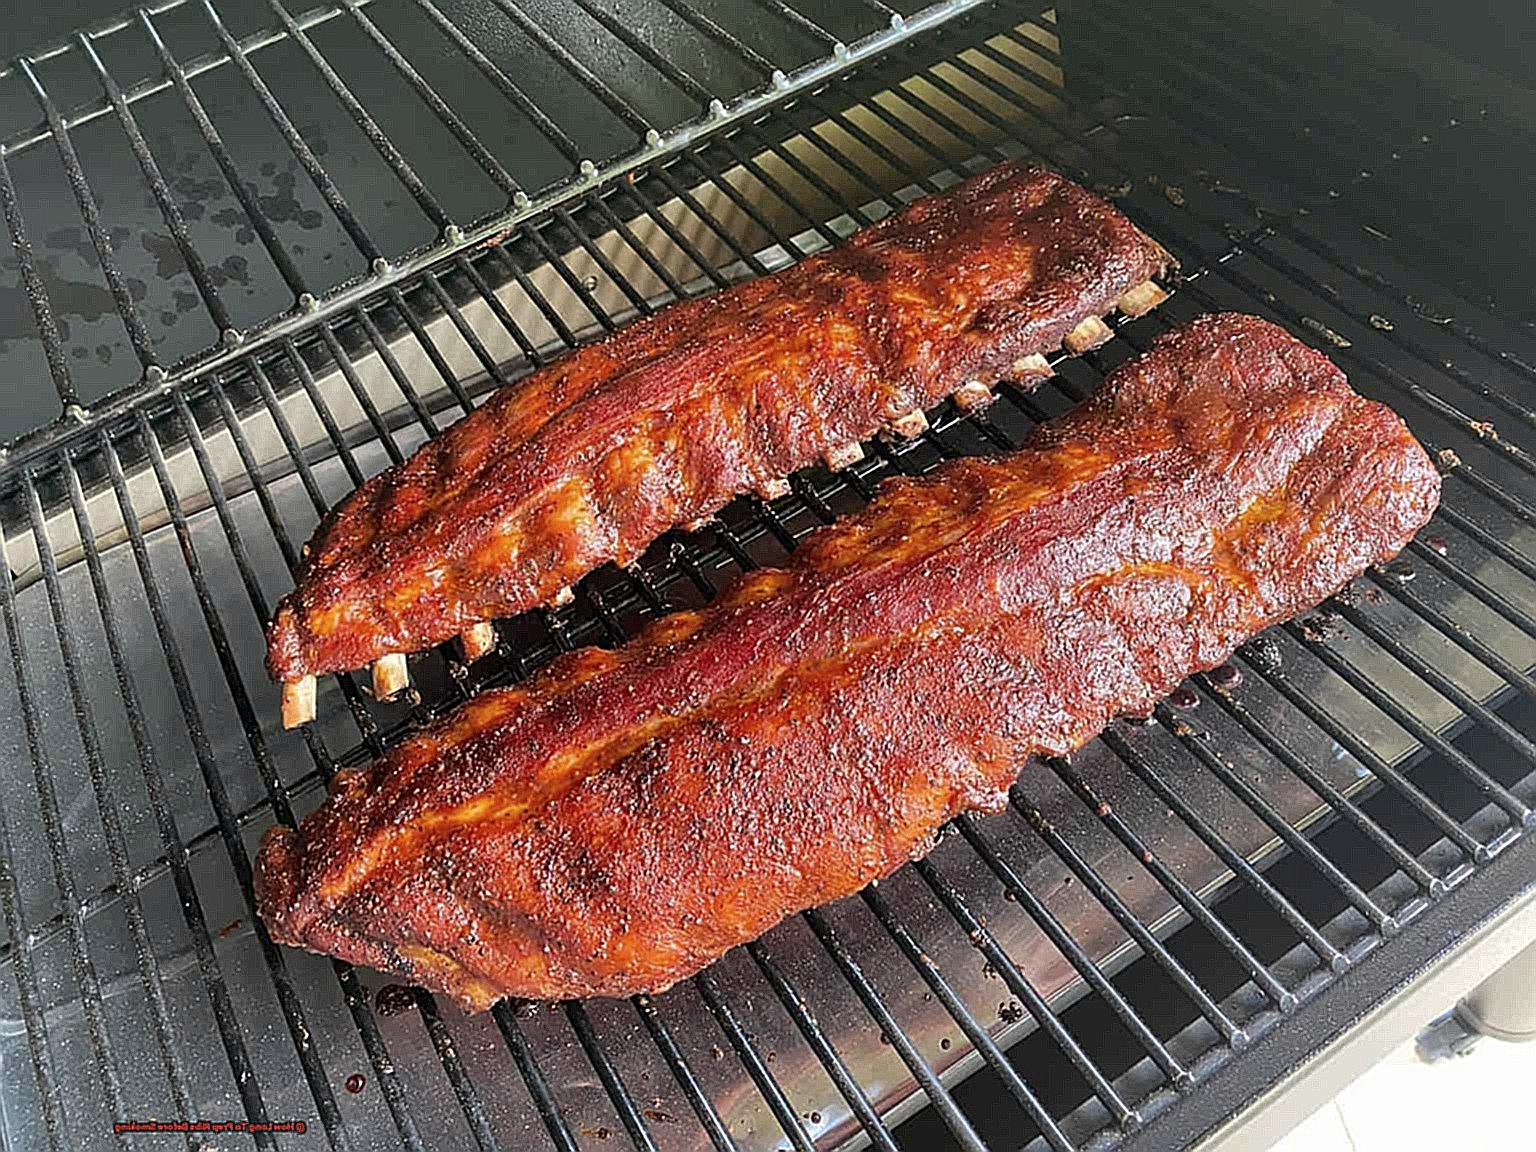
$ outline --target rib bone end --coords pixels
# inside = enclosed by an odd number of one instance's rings
[[[791,487],[787,479],[781,478],[772,478],[758,482],[756,489],[758,495],[765,501],[778,499],[788,495],[791,491]]]
[[[406,656],[402,652],[381,657],[372,664],[372,685],[374,698],[382,701],[392,699],[410,685]]]
[[[1099,316],[1090,316],[1077,325],[1063,340],[1064,346],[1073,354],[1081,354],[1101,346],[1113,337],[1113,332]]]
[[[557,591],[551,598],[551,603],[557,607],[564,607],[573,603],[575,598],[574,591],[569,587],[564,587]]]
[[[839,471],[863,459],[864,455],[861,445],[856,441],[850,441],[844,444],[829,449],[824,455],[823,460],[830,471]]]
[[[904,439],[910,439],[919,435],[929,427],[929,422],[921,409],[914,409],[896,418],[887,423],[887,432],[894,437]]]
[[[993,401],[994,395],[985,384],[973,380],[963,384],[952,393],[952,400],[962,412],[973,412],[986,407]]]
[[[460,635],[459,640],[462,655],[466,662],[474,662],[487,654],[494,649],[497,639],[494,627],[490,622],[484,621],[474,625]]]
[[[314,720],[316,713],[316,681],[314,676],[304,676],[297,680],[283,683],[281,693],[281,719],[284,729],[291,729]]]
[[[1152,280],[1148,280],[1128,290],[1117,302],[1117,308],[1123,314],[1132,318],[1141,317],[1165,301],[1170,296],[1168,292]]]
[[[1022,382],[1033,382],[1051,377],[1054,373],[1054,369],[1044,355],[1036,353],[1022,358],[1015,362],[1012,369],[1015,378]]]

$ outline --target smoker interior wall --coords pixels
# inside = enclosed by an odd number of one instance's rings
[[[1455,4],[1439,0],[1405,4],[1397,0],[1341,0],[1344,7],[1373,18],[1409,38],[1452,53],[1465,60],[1494,70],[1522,84],[1531,85],[1530,45],[1536,41],[1536,9],[1525,0],[1464,0]]]
[[[1464,5],[1402,5],[1383,0],[1316,0],[1284,5],[1263,0],[1242,6],[1244,34],[1272,45],[1300,84],[1306,83],[1307,55],[1286,48],[1326,34],[1358,61],[1362,88],[1386,102],[1399,101],[1396,118],[1402,125],[1424,124],[1425,137],[1449,163],[1432,167],[1416,164],[1385,134],[1357,138],[1343,151],[1319,152],[1336,173],[1317,186],[1312,199],[1320,204],[1350,193],[1336,174],[1352,160],[1358,181],[1388,175],[1404,205],[1436,223],[1433,234],[1407,236],[1404,211],[1366,221],[1383,243],[1410,239],[1442,263],[1447,277],[1464,297],[1513,316],[1511,303],[1529,298],[1529,253],[1536,249],[1536,218],[1529,210],[1527,158],[1536,150],[1536,88],[1527,59],[1515,63],[1536,39],[1536,6],[1502,0],[1474,0]],[[1057,7],[1066,88],[1110,116],[1131,115],[1171,124],[1165,108],[1170,91],[1242,129],[1248,117],[1243,100],[1262,99],[1228,61],[1187,50],[1189,19],[1178,0],[1141,0],[1135,20],[1104,21],[1102,7],[1088,14],[1092,0],[1063,0]],[[1285,144],[1318,147],[1335,128],[1328,109],[1312,105],[1271,110],[1285,125]],[[1211,153],[1197,167],[1160,174],[1169,183],[1190,178],[1210,184],[1242,178],[1243,166]],[[1466,66],[1435,68],[1434,52],[1458,54]],[[1169,156],[1190,157],[1188,144],[1170,137]],[[1340,108],[1336,122],[1349,122],[1359,110]],[[1303,185],[1314,173],[1298,172],[1291,178]],[[1516,87],[1508,84],[1507,68],[1515,68]],[[1166,31],[1149,38],[1148,27]]]

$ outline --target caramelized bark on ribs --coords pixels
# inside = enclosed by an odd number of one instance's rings
[[[1209,316],[1160,338],[1075,412],[1040,428],[1017,454],[947,463],[925,480],[892,480],[865,511],[809,537],[783,569],[752,572],[709,607],[662,618],[620,649],[566,655],[525,686],[483,694],[365,770],[340,774],[331,798],[296,831],[274,828],[260,853],[260,910],[274,938],[396,973],[480,1009],[502,996],[554,998],[661,990],[796,911],[851,893],[926,850],[942,822],[967,809],[997,809],[1027,755],[1071,753],[1121,711],[1144,712],[1192,671],[1214,667],[1257,631],[1317,603],[1371,564],[1394,556],[1434,511],[1438,473],[1395,413],[1358,396],[1326,358],[1258,318]]]
[[[784,476],[906,419],[968,381],[993,382],[1028,355],[1054,350],[1081,321],[1110,312],[1123,294],[1164,270],[1169,257],[1113,207],[1054,173],[1009,163],[939,196],[919,200],[834,249],[775,275],[667,309],[510,385],[414,457],[365,483],[323,522],[269,630],[267,668],[277,681],[361,667],[383,655],[419,650],[451,638],[479,622],[542,605],[604,561],[627,563],[667,529],[704,519],[744,490],[770,493]]]

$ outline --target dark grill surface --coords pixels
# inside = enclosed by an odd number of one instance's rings
[[[20,389],[50,381],[64,418],[17,441],[0,469],[1,607],[11,658],[0,672],[0,1146],[80,1148],[184,1138],[113,1136],[115,1121],[305,1122],[307,1135],[186,1135],[188,1146],[811,1149],[861,1139],[884,1149],[1169,1146],[1202,1132],[1532,881],[1536,788],[1536,465],[1527,451],[1536,356],[1531,289],[1515,264],[1534,247],[1511,166],[1533,153],[1517,107],[1437,88],[1390,44],[1254,11],[1235,24],[1219,4],[986,4],[903,22],[883,5],[658,0],[572,31],[538,7],[369,3],[299,13],[209,2],[150,13],[0,75],[41,101],[47,123],[12,134],[0,170],[17,311],[4,354]],[[1215,308],[1259,312],[1327,351],[1362,391],[1400,411],[1447,471],[1443,509],[1402,558],[1182,688],[1146,723],[1120,722],[1072,760],[1027,764],[1003,815],[957,821],[933,854],[858,896],[791,921],[663,996],[632,1001],[503,1006],[476,1018],[342,964],[273,947],[252,915],[249,861],[263,829],[311,810],[337,766],[366,761],[411,727],[578,644],[617,642],[649,615],[710,597],[734,571],[779,559],[809,530],[870,498],[880,477],[1010,445],[1167,327]],[[1174,298],[1031,394],[1007,385],[986,415],[935,412],[931,431],[835,475],[809,470],[782,501],[737,501],[703,532],[665,537],[633,570],[595,573],[570,608],[500,622],[498,653],[467,671],[444,649],[414,659],[412,699],[378,705],[350,675],[321,684],[318,725],[284,734],[262,665],[262,625],[324,508],[533,364],[664,303],[790,263],[922,193],[1025,153],[1114,198],[1183,262]],[[244,170],[262,162],[196,121],[213,83],[244,86],[242,133],[272,128],[319,223],[351,242],[374,279],[302,273]],[[205,354],[149,329],[111,237],[142,190],[210,324]],[[554,165],[460,120],[442,62],[494,79],[492,101],[555,148],[602,106],[619,124]],[[57,307],[57,271],[29,249],[30,221],[61,178],[101,298],[89,322]],[[233,246],[187,221],[188,193],[155,158],[169,147],[202,155],[251,235]],[[163,38],[133,80],[102,81],[114,37],[195,23],[226,30],[194,68]],[[270,50],[303,67],[356,145],[311,146]],[[239,319],[208,271],[243,246],[284,287]],[[316,66],[350,50],[321,30],[363,38],[404,86],[388,97]],[[112,326],[137,366],[79,390],[80,324]],[[423,209],[428,232],[385,245],[363,219],[394,199]],[[687,99],[636,112],[637,74],[599,66],[620,48]],[[96,183],[92,147],[125,149],[146,181],[130,195]],[[628,146],[718,95],[726,103],[680,138]],[[173,144],[135,132],[141,108],[187,118]],[[431,51],[383,31],[408,17],[440,30]],[[461,195],[468,170],[500,191],[485,207]],[[538,45],[545,75],[499,64]],[[867,56],[857,36],[880,27],[896,33]],[[617,161],[568,177],[587,152]]]

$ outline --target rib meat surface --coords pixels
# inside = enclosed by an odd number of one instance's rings
[[[478,1010],[501,997],[558,998],[661,990],[799,910],[849,894],[926,850],[942,823],[961,811],[998,809],[1027,755],[1071,753],[1120,712],[1145,712],[1190,673],[1217,665],[1260,629],[1302,611],[1401,549],[1437,506],[1440,476],[1396,414],[1358,396],[1326,358],[1258,318],[1209,316],[1160,338],[1076,411],[1037,429],[1022,450],[1001,458],[952,461],[925,478],[891,480],[865,510],[808,538],[782,569],[750,572],[710,606],[661,618],[620,649],[572,652],[523,686],[482,694],[365,770],[339,773],[330,799],[300,827],[271,831],[259,859],[259,907],[274,938],[396,973]]]
[[[674,306],[549,365],[507,388],[407,461],[367,481],[325,519],[307,550],[294,589],[279,605],[268,635],[268,670],[279,681],[361,667],[384,655],[413,652],[451,638],[478,623],[546,604],[604,561],[628,562],[668,529],[705,518],[744,491],[772,492],[786,475],[886,428],[912,428],[914,415],[968,381],[994,382],[1025,356],[1054,350],[1080,321],[1110,312],[1122,295],[1164,269],[1169,257],[1112,206],[1054,173],[1009,163],[907,207],[832,250],[775,275]]]

